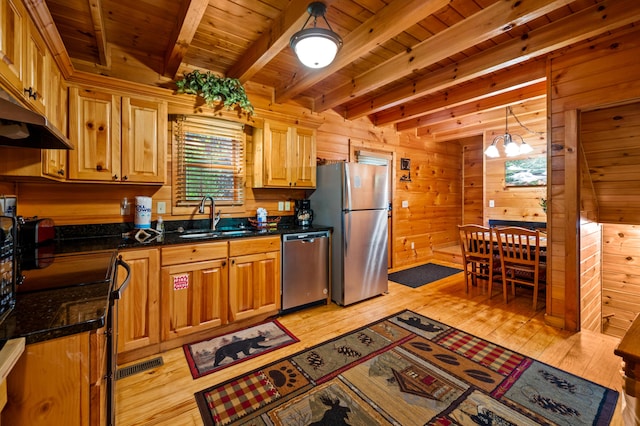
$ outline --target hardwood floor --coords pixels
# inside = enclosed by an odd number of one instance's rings
[[[202,425],[193,393],[275,360],[359,327],[406,308],[476,335],[618,391],[620,395],[612,425],[622,425],[621,410],[622,390],[621,359],[612,353],[619,342],[619,338],[591,332],[572,333],[544,325],[544,307],[535,312],[531,311],[531,292],[520,288],[516,298],[505,305],[496,289],[492,299],[480,288],[473,288],[467,295],[464,290],[463,273],[414,289],[390,282],[387,294],[347,307],[341,307],[334,304],[311,308],[279,317],[279,321],[301,340],[297,343],[195,380],[191,376],[181,347],[161,354],[165,365],[117,380],[117,422],[118,426],[139,425]]]

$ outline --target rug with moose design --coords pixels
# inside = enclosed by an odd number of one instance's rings
[[[609,425],[618,397],[617,392],[413,312],[406,310],[368,325],[195,394],[204,423],[208,425],[248,424],[253,425],[442,425]]]

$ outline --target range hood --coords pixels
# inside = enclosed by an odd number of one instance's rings
[[[26,148],[49,149],[74,149],[69,140],[57,129],[45,117],[22,106],[6,92],[0,88],[0,146],[10,146]]]

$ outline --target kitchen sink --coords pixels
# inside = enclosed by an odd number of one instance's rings
[[[185,239],[208,239],[228,236],[226,237],[245,235],[253,234],[255,232],[252,230],[232,230],[226,230],[214,231],[206,229],[194,229],[190,230],[185,230],[183,234],[179,237]]]
[[[216,231],[210,231],[206,232],[190,232],[180,235],[180,238],[187,239],[204,239],[215,238],[221,236],[221,233]]]
[[[243,235],[252,234],[255,232],[251,230],[229,230],[227,231],[220,231],[220,233],[224,236],[232,236]]]

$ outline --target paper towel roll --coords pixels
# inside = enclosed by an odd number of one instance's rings
[[[144,196],[135,196],[135,208],[134,227],[137,229],[150,229],[152,206],[152,198]]]

